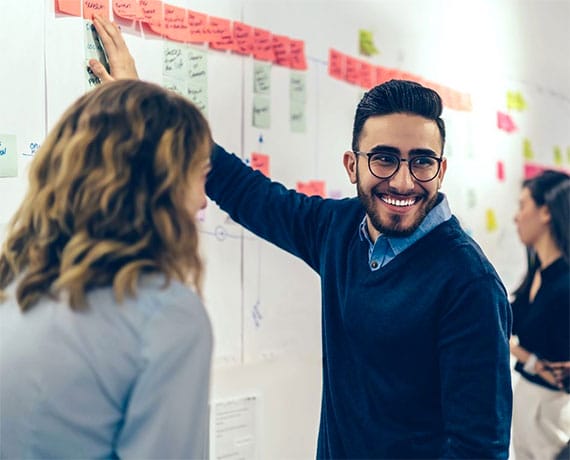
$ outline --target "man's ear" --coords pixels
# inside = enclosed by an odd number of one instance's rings
[[[438,191],[441,188],[444,177],[446,172],[447,166],[447,158],[443,156],[441,164],[440,171],[437,178],[438,187]]]
[[[351,151],[345,151],[343,158],[343,163],[349,177],[350,182],[354,185],[357,181],[357,162],[356,155]]]

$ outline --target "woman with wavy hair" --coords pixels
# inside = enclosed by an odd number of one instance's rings
[[[557,171],[547,171],[525,181],[520,195],[519,206],[515,219],[520,239],[528,250],[528,268],[525,278],[514,293],[513,310],[513,336],[510,344],[511,352],[517,360],[515,370],[521,374],[514,391],[513,418],[513,444],[516,460],[535,459],[554,460],[568,443],[570,439],[570,383],[568,374],[570,363],[570,175]]]
[[[29,173],[29,189],[8,230],[0,256],[0,407],[0,458],[205,458],[208,445],[208,405],[212,344],[211,324],[199,297],[202,271],[195,214],[205,206],[204,182],[210,166],[211,134],[206,120],[191,102],[154,84],[133,80],[123,80],[105,84],[81,97],[64,114],[36,154]]]

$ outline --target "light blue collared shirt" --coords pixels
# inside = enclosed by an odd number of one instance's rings
[[[378,238],[375,243],[372,242],[366,226],[366,215],[360,224],[359,229],[360,236],[362,240],[366,240],[369,244],[369,266],[372,271],[377,270],[387,264],[399,254],[423,237],[440,224],[450,219],[452,215],[446,196],[440,192],[441,201],[431,209],[420,225],[410,236],[404,237],[388,237],[382,234]]]

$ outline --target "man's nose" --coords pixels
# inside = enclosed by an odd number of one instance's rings
[[[406,159],[402,159],[398,171],[390,179],[390,185],[400,191],[405,191],[413,189],[415,184],[413,176],[411,174],[408,161]]]

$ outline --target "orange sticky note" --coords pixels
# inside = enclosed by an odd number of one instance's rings
[[[146,23],[153,32],[162,35],[163,33],[163,18],[162,1],[158,0],[140,0],[140,4],[144,17],[143,22]]]
[[[291,60],[290,57],[290,38],[286,36],[280,35],[273,35],[272,40],[273,49],[274,53],[274,62],[278,65],[286,67],[290,67]]]
[[[318,196],[325,197],[325,191],[326,185],[325,181],[319,180],[313,180],[306,182],[297,182],[296,186],[296,190],[299,192],[309,196]]]
[[[235,21],[233,25],[233,33],[235,45],[233,51],[239,54],[247,55],[251,55],[253,52],[253,28],[246,24],[241,22]]]
[[[305,53],[305,46],[304,41],[291,39],[290,42],[290,65],[292,69],[301,70],[307,70],[307,63]]]
[[[223,36],[228,34],[227,28],[229,25],[229,20],[219,17],[209,16],[208,20],[208,24],[205,30],[205,35],[206,41],[211,43],[222,40]]]
[[[143,11],[140,5],[137,0],[112,0],[112,7],[114,15],[121,18],[131,20],[140,20],[144,19]]]
[[[341,80],[345,80],[346,68],[346,55],[338,51],[333,49],[329,49],[328,70],[329,75],[334,78]]]
[[[210,40],[210,47],[214,49],[223,50],[233,50],[235,46],[232,27],[232,22],[228,19],[218,18],[210,18],[210,25],[221,31],[220,35],[214,40]],[[212,24],[213,19],[216,21]]]
[[[270,159],[268,155],[260,153],[252,152],[250,159],[250,165],[252,169],[258,170],[268,177],[270,176],[269,169]]]
[[[206,14],[205,14],[190,10],[188,10],[188,19],[190,34],[190,42],[195,43],[201,43],[207,41],[207,36],[208,18]]]
[[[274,52],[271,32],[263,29],[258,28],[254,28],[253,55],[255,59],[269,61],[274,61]]]
[[[55,0],[55,11],[61,13],[79,17],[81,17],[81,0]]]
[[[361,66],[362,62],[358,59],[354,58],[350,56],[347,56],[346,61],[346,73],[345,80],[349,83],[356,85],[360,85],[361,77]]]
[[[185,42],[189,40],[189,27],[187,15],[187,11],[183,8],[164,3],[163,18],[163,32],[166,37],[171,40],[181,42]]]
[[[374,86],[375,78],[375,74],[373,66],[367,62],[362,61],[360,68],[360,86],[365,89],[369,89]]]
[[[376,84],[378,85],[385,82],[389,81],[393,79],[399,79],[402,74],[398,69],[394,69],[385,67],[377,66],[376,69]]]
[[[83,0],[83,18],[91,20],[94,15],[99,15],[108,18],[110,13],[109,0]]]

